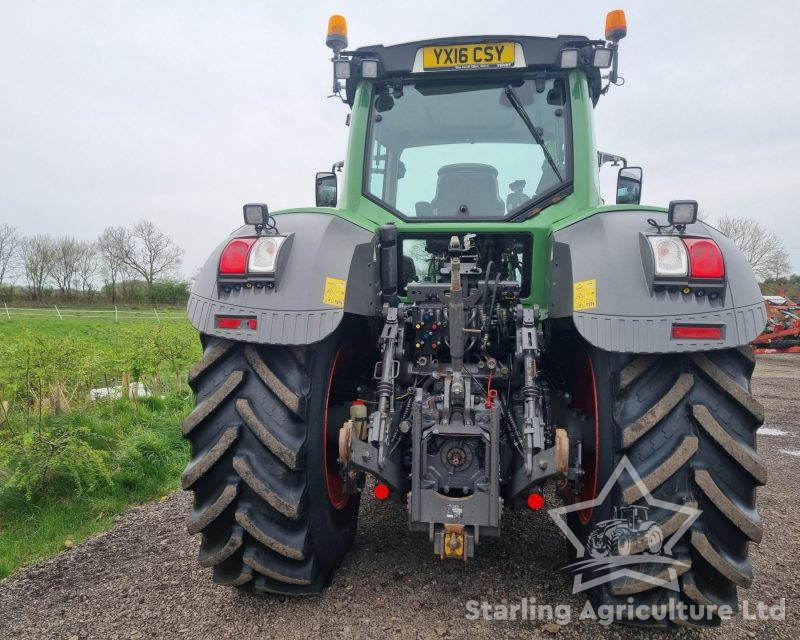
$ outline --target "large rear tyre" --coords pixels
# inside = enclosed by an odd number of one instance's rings
[[[327,586],[355,537],[359,498],[344,494],[335,466],[337,433],[348,402],[355,398],[354,386],[342,383],[352,351],[340,330],[320,343],[305,347],[253,345],[204,336],[204,357],[190,371],[190,384],[196,394],[196,406],[183,425],[183,434],[192,442],[192,458],[182,476],[182,488],[194,491],[194,506],[188,521],[189,533],[202,533],[199,561],[202,566],[213,567],[213,581],[252,590],[286,594],[315,594]]]
[[[763,421],[763,407],[749,394],[754,358],[749,348],[690,354],[642,355],[606,353],[585,344],[581,347],[590,366],[590,388],[586,389],[586,376],[573,375],[576,403],[596,429],[598,448],[583,466],[590,472],[583,485],[594,487],[599,495],[622,459],[626,455],[653,500],[700,509],[700,515],[669,549],[672,556],[684,563],[676,568],[678,591],[657,582],[669,579],[669,565],[651,561],[654,554],[645,532],[631,541],[629,554],[643,554],[641,563],[623,565],[638,576],[623,575],[587,590],[593,604],[621,606],[623,622],[627,612],[641,605],[655,614],[643,620],[638,616],[628,621],[638,624],[709,626],[720,623],[714,608],[726,605],[738,611],[737,587],[748,588],[753,580],[748,545],[762,539],[762,524],[756,509],[756,487],[765,484],[768,472],[756,453],[756,430]],[[591,510],[575,511],[569,518],[570,528],[586,546],[597,524],[615,517],[629,504],[647,507],[647,519],[656,522],[665,544],[689,518],[686,514],[654,505],[632,481],[630,473],[622,473],[613,483],[606,499]],[[696,605],[704,605],[703,614],[713,614],[701,620],[684,619],[680,611],[700,610]],[[583,583],[598,577],[597,567],[591,567],[580,576]],[[608,574],[619,571],[620,565],[608,569]]]

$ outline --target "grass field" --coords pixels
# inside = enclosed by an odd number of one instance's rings
[[[162,315],[163,321],[157,321],[155,316],[138,317],[131,315],[116,323],[113,314],[99,316],[95,310],[86,310],[84,315],[57,316],[49,309],[47,315],[13,315],[9,318],[0,314],[0,400],[5,400],[22,409],[40,385],[44,392],[56,384],[64,385],[66,393],[73,397],[83,395],[93,388],[118,384],[125,372],[133,379],[152,384],[186,371],[201,353],[196,331],[186,322],[185,315],[174,312]]]
[[[73,333],[88,335],[98,332],[111,334],[124,335],[127,329],[138,327],[143,328],[151,328],[161,322],[188,326],[185,311],[181,309],[156,310],[150,309],[120,309],[116,311],[106,308],[101,309],[87,308],[58,310],[54,307],[32,308],[11,308],[7,310],[0,305],[0,340],[11,338],[19,332],[29,330],[41,335],[63,336]]]
[[[183,319],[128,317],[118,322],[105,314],[88,313],[61,317],[57,315],[0,316],[0,577],[6,576],[20,566],[65,548],[65,541],[76,542],[109,526],[115,516],[129,506],[161,496],[177,487],[179,476],[188,456],[188,448],[180,435],[180,423],[192,406],[192,395],[185,382],[186,371],[201,353],[196,331]],[[145,398],[107,399],[93,402],[88,399],[90,388],[112,387],[129,378],[140,383],[153,394]]]

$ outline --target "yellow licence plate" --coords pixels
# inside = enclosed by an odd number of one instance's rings
[[[490,43],[459,45],[428,46],[423,48],[423,66],[425,70],[446,69],[500,68],[513,66],[515,61],[515,44],[510,42],[500,42],[498,43]]]

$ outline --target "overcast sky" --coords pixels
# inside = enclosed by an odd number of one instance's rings
[[[625,8],[630,35],[621,43],[620,73],[627,83],[602,98],[595,112],[598,147],[644,167],[643,202],[663,206],[671,199],[696,198],[708,216],[753,216],[783,237],[797,273],[800,269],[800,210],[796,188],[800,178],[800,93],[795,52],[800,12],[797,2],[661,1],[606,3],[594,1],[444,2],[317,2],[95,1],[0,0],[0,221],[16,224],[23,233],[71,234],[90,240],[107,225],[153,219],[186,249],[184,273],[191,276],[211,251],[241,220],[242,202],[266,201],[272,209],[313,204],[313,174],[345,156],[347,106],[326,97],[330,88],[330,52],[324,45],[327,16],[338,11],[347,17],[351,47],[466,34],[582,35],[602,37],[606,11]]]

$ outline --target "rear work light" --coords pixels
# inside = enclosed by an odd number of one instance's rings
[[[690,266],[691,277],[696,278],[722,278],[724,275],[724,263],[722,254],[718,246],[713,240],[706,238],[684,238],[683,241],[688,250]]]
[[[672,339],[687,339],[710,340],[722,340],[723,327],[719,326],[685,325],[673,325],[671,335]]]
[[[243,275],[246,273],[248,256],[251,248],[257,238],[237,238],[230,241],[223,251],[220,258],[219,269],[219,274],[236,275]]]
[[[578,67],[580,59],[580,50],[575,48],[569,48],[567,49],[563,49],[560,53],[560,59],[559,66],[563,69],[570,69]]]
[[[596,68],[605,69],[611,66],[611,64],[613,57],[613,50],[606,48],[599,48],[594,50],[594,53],[592,62],[592,66]]]

